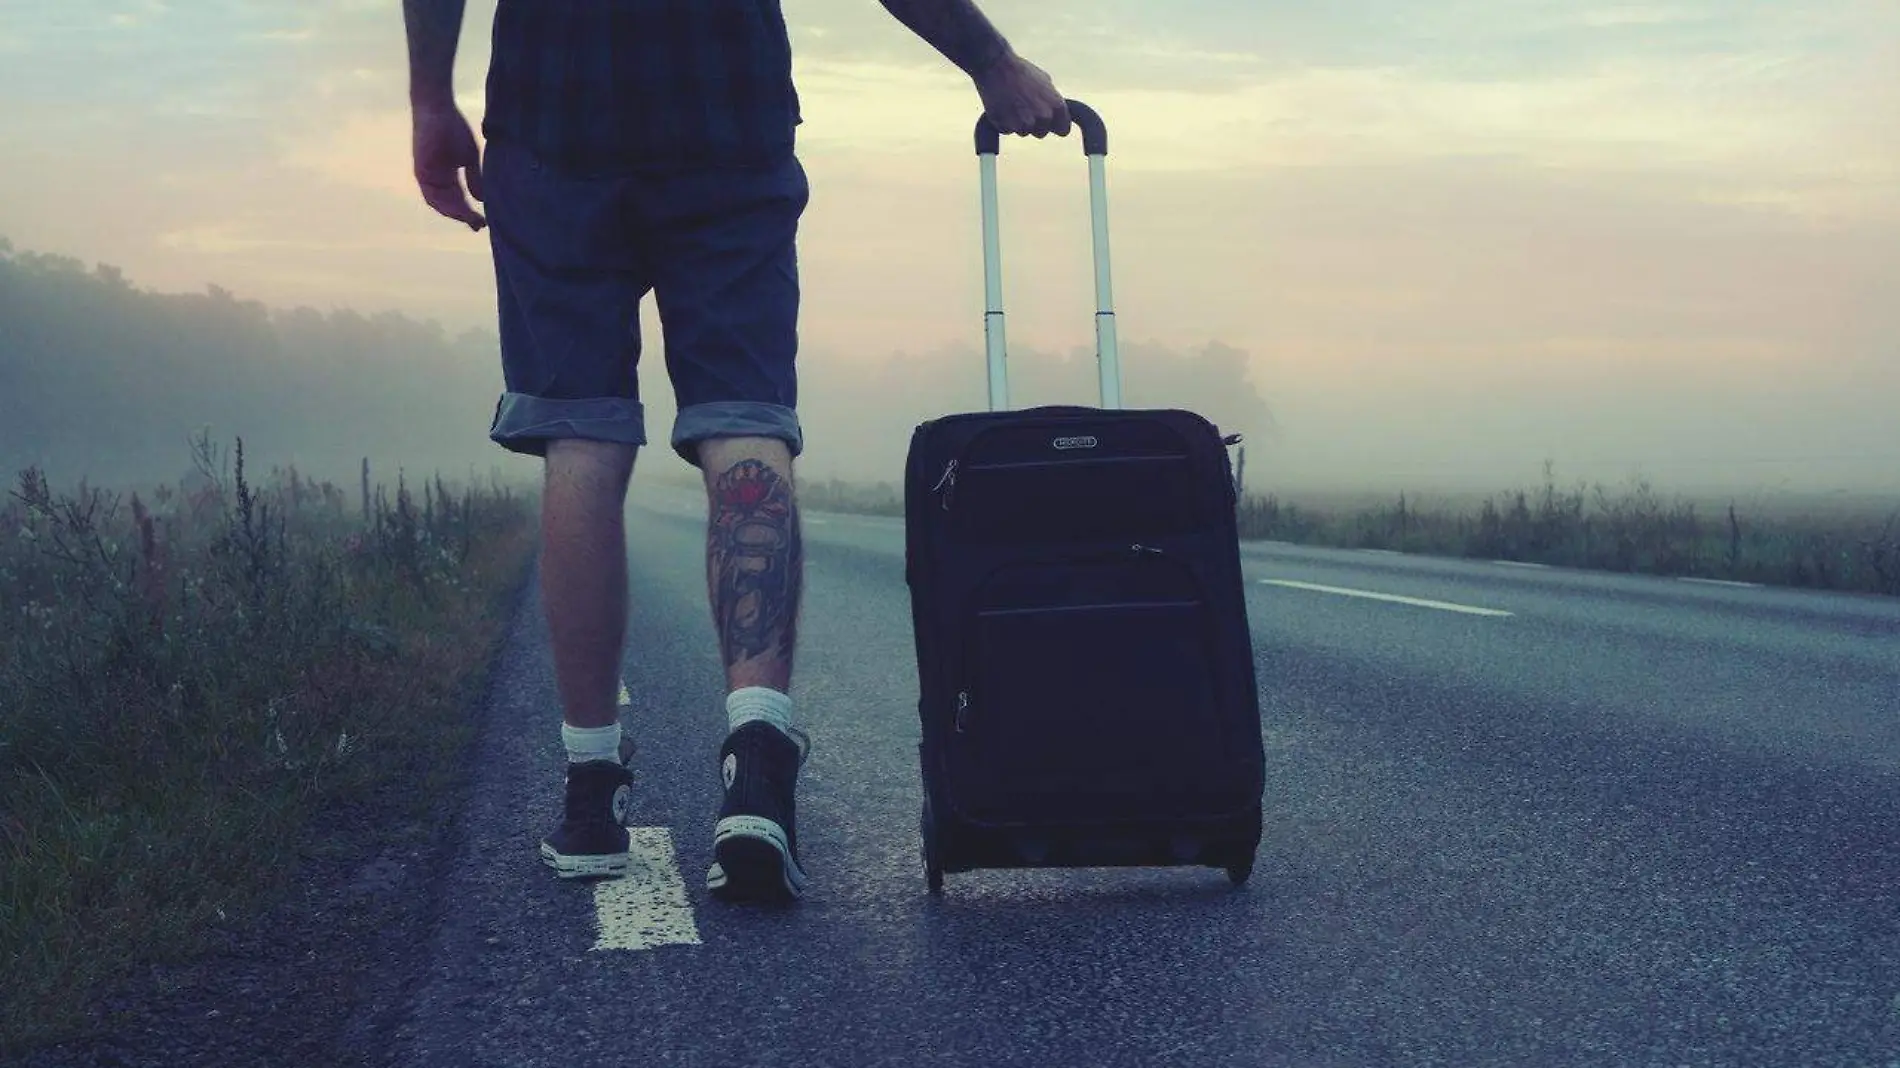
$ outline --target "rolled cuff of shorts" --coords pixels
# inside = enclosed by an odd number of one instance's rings
[[[796,413],[790,408],[770,403],[739,401],[718,401],[686,406],[679,411],[672,436],[672,445],[683,460],[697,467],[697,446],[700,441],[716,438],[757,437],[775,438],[784,441],[794,458],[802,452],[802,432]]]
[[[577,399],[552,399],[511,392],[501,395],[489,436],[492,441],[513,452],[537,456],[544,455],[548,439],[587,439],[640,446],[646,444],[643,403],[635,399],[612,397]]]

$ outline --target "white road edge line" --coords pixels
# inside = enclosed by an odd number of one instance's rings
[[[1491,617],[1508,617],[1514,614],[1508,611],[1347,588],[1328,586],[1291,580],[1261,579],[1259,583],[1291,588],[1388,602],[1466,614]]]
[[[1507,560],[1491,560],[1494,565],[1530,569],[1550,569],[1551,565],[1534,562]]]
[[[624,876],[599,880],[594,887],[597,936],[591,950],[644,950],[663,945],[702,945],[668,828],[662,827],[630,827],[630,867]]]
[[[1678,576],[1679,581],[1699,584],[1753,589],[1762,588],[1760,583],[1741,581],[1696,577]]]
[[[1403,552],[1395,550],[1376,548],[1362,548],[1357,551],[1369,554],[1396,556],[1401,556],[1405,555]]]

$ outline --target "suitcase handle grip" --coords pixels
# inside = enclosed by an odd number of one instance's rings
[[[1119,352],[1110,275],[1105,176],[1106,128],[1096,111],[1078,100],[1065,100],[1073,122],[1081,131],[1088,172],[1094,286],[1096,298],[1095,328],[1100,406],[1108,410],[1123,407]],[[1009,408],[1008,374],[1003,309],[996,167],[1000,148],[999,130],[984,116],[978,119],[975,132],[980,183],[985,303],[984,321],[989,410],[1000,411]]]
[[[1097,112],[1081,101],[1065,98],[1065,104],[1074,125],[1082,134],[1084,156],[1105,156],[1107,152],[1107,134],[1105,125]],[[1000,151],[1001,133],[987,115],[981,115],[977,120],[974,133],[976,155],[997,155]]]

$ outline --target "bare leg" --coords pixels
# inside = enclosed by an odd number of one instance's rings
[[[545,462],[541,569],[541,581],[559,692],[567,725],[579,728],[610,726],[616,722],[620,661],[627,620],[627,584],[624,506],[637,446],[584,440],[549,441]]]
[[[709,497],[707,560],[710,606],[730,692],[747,687],[765,687],[789,694],[803,575],[803,556],[790,453],[784,442],[769,437],[709,440],[700,445],[699,458]]]

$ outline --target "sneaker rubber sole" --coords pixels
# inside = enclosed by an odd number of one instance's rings
[[[625,875],[630,867],[630,852],[598,854],[563,855],[544,841],[540,846],[540,854],[543,860],[560,878],[593,878],[616,877]]]
[[[802,897],[808,878],[792,854],[784,832],[776,822],[757,816],[732,816],[720,820],[715,829],[714,850],[716,861],[708,873],[707,887],[717,898],[729,901],[786,902]]]

